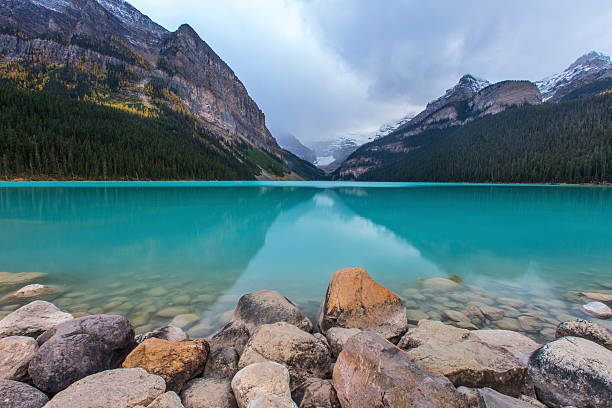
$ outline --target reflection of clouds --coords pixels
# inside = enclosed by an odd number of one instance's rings
[[[313,197],[313,200],[316,206],[317,207],[321,208],[322,207],[333,207],[334,203],[334,200],[326,194],[324,193],[320,193]]]

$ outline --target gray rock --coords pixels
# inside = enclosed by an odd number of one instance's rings
[[[28,370],[35,386],[48,393],[56,393],[64,389],[74,382],[94,373],[118,367],[135,345],[133,328],[127,319],[121,316],[109,315],[92,315],[65,322],[46,332],[37,339],[41,346],[32,359]]]
[[[46,395],[32,386],[16,381],[0,379],[0,408],[41,408],[49,401]]]
[[[339,408],[341,407],[335,390],[331,381],[330,380],[314,378],[309,378],[300,384],[297,388],[292,391],[292,398],[299,408]]]
[[[524,331],[533,333],[538,332],[542,329],[543,325],[543,321],[539,317],[531,315],[520,315],[518,318],[519,324]]]
[[[331,357],[328,347],[312,335],[288,323],[279,322],[272,324],[267,324],[260,326],[251,338],[239,360],[239,368],[243,368],[251,364],[268,360],[276,362],[287,366],[292,374],[292,379],[295,383],[298,377],[303,378],[312,377],[325,378],[331,372]],[[295,370],[295,375],[292,371],[291,368]]]
[[[147,406],[159,396],[165,392],[165,382],[161,377],[148,373],[143,369],[138,368],[134,369],[120,369],[104,371],[84,378],[76,382],[54,396],[44,408],[124,408],[139,405]]]
[[[31,360],[38,349],[38,344],[32,337],[16,336],[7,337],[0,340],[0,378],[8,380],[25,381],[29,379],[28,368]]]
[[[529,359],[529,372],[533,380],[539,400],[551,407],[558,408],[567,406],[584,407],[606,407],[612,400],[612,351],[598,344],[585,339],[574,337],[563,337],[545,345],[534,352]]]
[[[463,387],[459,387],[458,390],[467,397],[471,408],[547,408],[536,400],[529,397],[523,396],[519,399],[502,394],[489,388],[485,388],[475,389]]]
[[[582,319],[578,319],[574,321],[560,323],[556,331],[556,338],[558,338],[570,336],[583,338],[592,341],[601,345],[612,351],[612,331],[594,322],[590,322]]]
[[[406,313],[407,313],[407,321],[412,324],[417,324],[421,320],[425,320],[429,318],[429,316],[421,310],[419,309],[414,310],[410,309],[408,309]]]
[[[150,338],[156,338],[171,341],[180,341],[189,340],[189,336],[180,328],[172,326],[164,326],[147,333],[138,335],[135,338],[136,343],[139,344]]]
[[[239,356],[234,347],[220,347],[212,350],[207,360],[203,375],[204,378],[223,378],[232,379],[238,370],[238,366]]]
[[[291,398],[290,387],[290,377],[287,368],[277,363],[271,362],[263,362],[249,365],[238,372],[231,381],[231,386],[239,408],[246,408],[249,404],[258,394],[267,393],[277,395],[282,397]]]
[[[0,321],[0,337],[19,336],[23,336],[36,337],[48,330],[59,324],[74,319],[71,314],[62,312],[54,305],[48,302],[37,300],[26,305],[14,311]]]
[[[461,284],[455,282],[449,279],[445,278],[437,277],[426,279],[422,282],[422,286],[426,289],[435,292],[448,292],[457,290],[461,288]]]
[[[182,401],[185,408],[207,408],[211,407],[220,408],[236,408],[237,406],[231,387],[230,379],[206,378],[198,378],[189,382],[185,387],[181,394]]]
[[[313,326],[311,322],[300,310],[297,306],[288,299],[277,292],[265,290],[247,294],[239,299],[238,304],[234,312],[234,320],[243,323],[252,335],[256,328],[264,324],[270,324],[278,322],[286,322],[295,326],[307,332],[313,332]]]
[[[463,396],[459,393],[448,379],[417,362],[403,351],[373,332],[362,332],[350,338],[346,343],[334,367],[333,374],[333,381],[342,408],[423,407],[452,408],[466,408],[467,404]]]
[[[268,393],[259,394],[249,403],[248,408],[298,408],[296,404],[289,398]]]
[[[483,342],[492,347],[499,347],[513,354],[519,360],[536,350],[540,345],[530,338],[520,333],[507,330],[491,330],[483,329],[481,330],[473,331],[471,335],[475,336]]]
[[[464,314],[460,312],[452,310],[444,310],[442,313],[444,317],[455,322],[466,322],[471,320]]]
[[[603,319],[607,319],[612,317],[612,309],[605,304],[601,302],[592,302],[582,306],[582,309],[586,312],[598,318]]]
[[[349,338],[361,332],[361,330],[356,328],[350,329],[335,327],[328,329],[326,334],[328,342],[330,346],[333,357],[337,358],[341,351],[344,345]]]
[[[250,337],[250,333],[248,327],[243,323],[236,321],[231,321],[218,331],[211,336],[209,340],[212,349],[224,347],[234,347],[239,354],[241,355]]]
[[[175,392],[171,391],[163,394],[157,397],[153,402],[148,405],[148,408],[185,408],[180,399],[178,395]]]

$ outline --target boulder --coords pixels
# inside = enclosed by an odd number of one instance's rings
[[[0,378],[8,380],[25,381],[29,380],[28,369],[31,360],[38,349],[38,344],[32,337],[13,336],[0,339]]]
[[[360,268],[346,268],[336,272],[331,279],[321,311],[319,326],[321,332],[325,334],[331,327],[355,328],[372,331],[393,342],[397,342],[407,329],[407,313],[403,301],[394,293],[375,282],[365,270]]]
[[[165,392],[165,382],[161,377],[148,373],[142,369],[116,369],[101,372],[84,378],[76,382],[54,396],[44,408],[120,408],[133,407],[137,405],[147,406],[159,396]]]
[[[529,359],[529,372],[533,380],[538,399],[550,407],[558,408],[568,406],[574,406],[578,408],[609,406],[612,396],[612,352],[601,345],[582,338],[574,337],[563,337],[547,344],[535,351]]]
[[[337,327],[333,327],[327,331],[326,335],[333,357],[337,358],[347,340],[354,335],[359,333],[362,331],[356,328],[350,329],[341,328]]]
[[[147,333],[143,334],[137,335],[135,339],[137,344],[139,344],[150,338],[156,338],[164,340],[173,341],[180,341],[189,340],[189,336],[180,328],[172,326],[164,326]]]
[[[342,408],[412,407],[463,408],[467,407],[464,397],[459,393],[448,379],[417,362],[406,353],[375,333],[365,331],[350,338],[346,343],[334,367],[333,374],[333,382]]]
[[[575,319],[577,320],[560,323],[556,331],[556,338],[558,338],[570,336],[583,338],[594,342],[603,346],[612,351],[612,331],[596,323],[580,319]]]
[[[241,369],[251,364],[268,360],[273,361],[294,369],[297,377],[316,377],[323,378],[330,374],[332,360],[328,347],[322,342],[311,334],[304,331],[288,323],[280,322],[278,323],[261,325],[248,342],[237,366]]]
[[[211,407],[218,408],[236,408],[237,406],[231,387],[230,379],[204,378],[198,378],[187,383],[181,395],[182,402],[185,408],[207,408]]]
[[[252,399],[247,408],[298,408],[296,404],[289,398],[268,393],[263,393],[258,395],[253,399]]]
[[[600,302],[592,302],[582,306],[582,309],[586,312],[598,318],[603,319],[607,319],[612,317],[612,309],[605,304]]]
[[[0,321],[0,338],[12,336],[23,336],[36,337],[48,330],[59,324],[73,319],[72,315],[68,313],[64,313],[51,303],[43,301],[37,300],[26,305],[14,311]]]
[[[264,324],[270,324],[278,322],[287,322],[307,332],[313,332],[313,326],[309,319],[303,314],[297,306],[288,299],[277,292],[268,290],[262,290],[257,292],[246,294],[239,299],[238,304],[233,314],[234,320],[243,323],[252,335],[256,328]]]
[[[177,342],[154,338],[150,338],[139,345],[128,355],[123,363],[123,368],[142,368],[153,374],[161,376],[166,382],[167,389],[176,392],[180,392],[188,381],[202,373],[210,350],[208,343],[203,339],[196,339],[192,341],[183,341]]]
[[[409,330],[399,345],[408,348],[408,352],[411,356],[431,369],[445,376],[456,386],[463,386],[475,388],[489,387],[507,395],[516,396],[533,393],[533,386],[529,378],[527,367],[509,349],[493,344],[489,344],[483,340],[474,332],[432,321],[421,321],[417,328]]]
[[[513,354],[519,360],[535,350],[541,346],[530,338],[520,333],[507,330],[497,330],[484,329],[480,330],[472,331],[472,335],[477,337],[480,340],[490,346],[501,348]]]
[[[271,362],[263,362],[249,365],[238,372],[231,381],[231,386],[239,408],[246,408],[249,404],[258,394],[267,393],[273,394],[291,399],[290,386],[290,377],[287,368],[277,363]]]
[[[212,349],[206,363],[204,370],[203,377],[208,378],[223,378],[232,379],[238,370],[238,366],[239,356],[236,350],[232,347],[222,347],[220,348]]]
[[[236,321],[231,321],[218,331],[211,336],[209,340],[212,349],[228,346],[234,347],[239,354],[241,355],[250,337],[250,333],[248,327],[243,323]]]
[[[315,378],[309,378],[300,384],[297,388],[293,390],[292,395],[293,400],[299,408],[339,408],[341,407],[335,390],[331,381],[330,380]]]
[[[0,379],[0,408],[41,408],[49,401],[46,395],[32,386],[16,381]]]
[[[470,408],[546,408],[546,406],[540,403],[536,399],[526,396],[522,396],[519,398],[514,398],[500,393],[490,388],[485,388],[475,389],[463,387],[459,387],[458,391],[465,395],[468,400]]]
[[[92,374],[119,367],[125,357],[135,345],[133,328],[127,319],[121,316],[111,315],[92,315],[65,322],[47,331],[37,339],[40,347],[32,359],[28,371],[36,387],[48,393],[56,393],[64,389],[74,382]]]
[[[185,408],[180,399],[178,395],[175,392],[171,391],[163,394],[157,397],[153,402],[148,405],[148,408]]]

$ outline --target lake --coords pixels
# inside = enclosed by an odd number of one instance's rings
[[[240,295],[262,289],[277,290],[294,302],[315,322],[332,273],[344,267],[364,267],[377,282],[391,289],[405,300],[411,316],[444,319],[443,310],[463,311],[469,302],[481,302],[503,311],[503,319],[487,320],[479,327],[510,328],[517,325],[519,316],[537,316],[537,327],[517,327],[539,341],[552,338],[557,321],[573,317],[591,318],[579,309],[584,302],[575,292],[612,292],[612,188],[591,187],[302,182],[240,182],[60,183],[0,183],[0,272],[43,272],[47,276],[38,282],[50,285],[54,291],[43,298],[72,313],[113,313],[127,315],[140,333],[167,323],[179,314],[191,337],[208,335],[229,319]],[[462,281],[453,291],[431,286],[427,279],[455,275]],[[0,305],[0,318],[24,303],[5,299]],[[1,297],[16,289],[2,288]]]

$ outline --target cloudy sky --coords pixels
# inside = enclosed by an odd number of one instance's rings
[[[427,103],[455,84],[465,72],[490,80],[521,79],[537,80],[564,69],[579,56],[593,49],[609,55],[612,51],[612,0],[571,1],[567,0],[466,0],[462,1],[380,0],[130,0],[133,5],[169,30],[175,30],[183,23],[189,23],[233,69],[266,115],[268,126],[273,132],[289,131],[305,142],[375,132],[382,124],[391,123],[410,113],[417,113]]]

